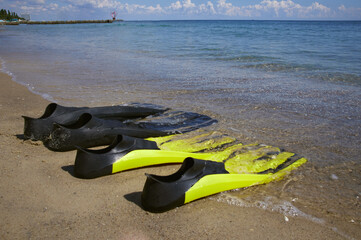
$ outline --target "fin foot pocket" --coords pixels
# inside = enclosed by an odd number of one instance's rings
[[[158,106],[153,108],[152,107],[137,105],[132,106],[122,105],[98,107],[67,107],[59,105],[55,103],[50,103],[46,108],[42,116],[38,118],[23,116],[24,120],[24,136],[26,139],[37,140],[45,140],[50,134],[54,123],[61,124],[70,124],[76,121],[82,114],[87,113],[99,118],[108,119],[115,119],[122,120],[138,118],[143,118],[155,114],[162,113],[168,110],[168,108],[163,108]]]
[[[146,174],[147,177],[141,197],[142,206],[146,210],[152,212],[163,212],[179,206],[183,205],[185,201],[185,193],[198,181],[204,176],[210,174],[217,174],[228,173],[224,168],[223,163],[201,160],[190,158],[186,158],[178,171],[171,175],[167,176],[161,176]]]
[[[118,160],[124,156],[132,151],[139,149],[158,149],[158,148],[155,142],[130,137],[126,136],[118,135],[114,140],[111,145],[105,148],[97,150],[85,149],[78,147],[77,155],[76,156],[74,166],[74,171],[76,176],[82,178],[94,178],[102,176],[109,175],[113,173],[113,164]]]
[[[147,178],[143,190],[141,197],[141,202],[144,209],[151,212],[163,212],[204,197],[221,192],[230,190],[268,183],[273,181],[282,179],[286,174],[304,164],[307,160],[303,158],[297,160],[284,168],[279,168],[278,171],[272,174],[242,174],[230,173],[225,167],[224,163],[197,159],[187,158],[184,161],[180,169],[176,172],[168,176],[161,176],[146,174]]]

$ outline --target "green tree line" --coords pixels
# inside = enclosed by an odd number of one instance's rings
[[[8,20],[9,21],[13,19],[24,19],[22,18],[17,15],[18,14],[14,12],[10,12],[10,11],[5,9],[1,9],[0,12],[0,19],[4,20]]]

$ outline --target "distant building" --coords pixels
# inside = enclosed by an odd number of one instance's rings
[[[30,14],[24,13],[25,14],[21,14],[21,17],[25,19],[26,21],[30,21]]]

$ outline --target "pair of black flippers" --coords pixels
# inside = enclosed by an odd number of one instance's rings
[[[141,138],[165,136],[172,134],[188,132],[203,127],[211,125],[217,121],[207,116],[191,112],[175,111],[171,111],[167,108],[149,104],[133,104],[125,106],[119,106],[95,107],[91,108],[85,107],[65,107],[51,102],[47,107],[43,115],[39,118],[34,118],[23,116],[25,121],[24,126],[24,139],[39,140],[43,141],[45,146],[54,151],[64,151],[75,150],[77,146],[85,148],[111,144],[114,138],[119,134]]]

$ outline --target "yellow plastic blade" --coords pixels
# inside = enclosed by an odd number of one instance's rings
[[[158,165],[168,163],[179,163],[183,162],[185,158],[190,157],[205,160],[209,159],[214,154],[208,153],[190,153],[175,151],[151,150],[134,150],[124,156],[114,163],[113,162],[112,173],[120,172],[126,170],[148,166],[154,165]]]
[[[218,174],[208,175],[202,178],[188,190],[185,194],[185,199],[184,203],[187,203],[197,199],[217,193],[234,189],[242,188],[256,185],[263,184],[282,179],[286,175],[308,161],[304,158],[301,158],[289,166],[273,174]]]
[[[231,143],[235,141],[236,139],[220,133],[218,132],[209,132],[207,133],[201,133],[195,136],[189,136],[190,134],[171,135],[163,137],[147,138],[147,140],[153,141],[157,143],[158,147],[163,150],[179,151],[188,152],[196,152],[215,149],[223,145]]]

